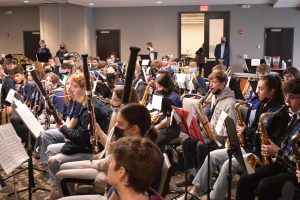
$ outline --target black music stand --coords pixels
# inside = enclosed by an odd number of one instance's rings
[[[227,116],[224,122],[226,127],[228,136],[230,143],[230,148],[227,150],[229,158],[229,165],[227,178],[228,182],[228,195],[227,200],[229,200],[231,199],[231,195],[232,171],[231,172],[232,164],[232,156],[234,155],[236,159],[243,168],[245,172],[246,171],[247,171],[246,167],[241,150],[239,140],[237,136],[236,126],[235,125],[233,119],[228,116]]]
[[[28,179],[29,177],[28,184],[28,188],[17,191],[13,193],[8,194],[8,196],[11,196],[17,193],[20,193],[28,190],[29,194],[29,200],[33,199],[32,198],[32,193],[38,190],[47,191],[51,191],[48,189],[36,187],[36,184],[34,178],[34,170],[32,158],[32,149],[31,138],[34,134],[30,132],[30,128],[29,128],[24,120],[20,117],[23,121],[26,126],[27,126],[28,130],[28,138],[27,153],[29,157],[28,162]],[[42,171],[44,170],[40,170],[38,171]]]
[[[197,120],[195,115],[191,118],[190,125],[189,127],[186,120],[190,117],[189,114],[191,114],[187,111],[182,109],[183,108],[178,108],[174,106],[172,106],[172,108],[174,112],[174,117],[182,132],[186,133],[190,138],[193,138],[202,143],[204,143],[204,140],[201,134],[199,124],[198,126]],[[193,196],[194,198],[199,199],[199,198],[187,191],[187,178],[188,170],[186,166],[185,167],[185,188],[184,192],[185,196],[185,200],[187,200],[187,195],[189,194]]]

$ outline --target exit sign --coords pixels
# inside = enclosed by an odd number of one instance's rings
[[[208,11],[208,5],[200,5],[199,8],[200,11]]]

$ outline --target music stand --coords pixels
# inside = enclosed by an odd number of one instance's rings
[[[32,198],[32,193],[38,190],[46,191],[50,191],[51,190],[47,189],[36,187],[36,184],[34,178],[32,155],[31,136],[32,135],[36,137],[41,133],[43,129],[39,123],[31,112],[26,105],[24,105],[21,101],[17,100],[14,101],[14,102],[16,106],[16,111],[27,127],[29,131],[28,132],[28,142],[27,153],[29,157],[28,162],[28,173],[29,183],[28,188],[18,191],[16,192],[18,193],[23,192],[28,190],[29,192],[29,200],[33,199]],[[10,193],[12,194],[8,194],[9,197],[15,193]]]
[[[244,59],[247,67],[247,71],[250,73],[251,73],[255,74],[256,72],[257,65],[252,65],[252,60],[256,60],[254,59]],[[265,60],[264,59],[260,59],[259,65],[260,64],[266,63],[265,62]]]
[[[228,137],[230,142],[230,148],[227,150],[229,158],[229,163],[227,179],[228,181],[228,195],[227,199],[230,200],[231,198],[231,192],[232,172],[231,170],[232,166],[232,155],[234,155],[236,159],[245,171],[247,171],[246,167],[241,150],[239,140],[237,134],[236,127],[232,118],[228,116],[227,116],[224,122],[225,122],[225,126],[227,130]]]
[[[174,117],[182,132],[186,133],[190,138],[193,138],[202,143],[204,143],[204,140],[201,134],[199,124],[198,126],[197,119],[194,112],[189,112],[181,108],[180,108],[173,106],[172,107],[172,108],[174,112]],[[198,198],[189,192],[187,190],[187,178],[188,170],[186,166],[185,169],[185,191],[184,189],[185,195],[185,199],[187,199],[187,195],[189,194],[198,199]]]

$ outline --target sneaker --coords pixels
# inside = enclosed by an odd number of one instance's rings
[[[190,176],[192,175],[188,175],[187,178],[187,180],[184,179],[186,178],[184,178],[181,180],[176,182],[175,185],[178,187],[185,187],[185,181],[187,182],[187,186],[192,186],[193,184],[192,183],[193,177]]]
[[[199,198],[200,198],[198,194],[195,194],[190,192],[187,194],[187,198],[186,199],[189,200],[199,200]],[[183,195],[178,198],[175,199],[177,200],[185,200],[185,195],[184,193]]]

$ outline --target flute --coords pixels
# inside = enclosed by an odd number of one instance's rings
[[[35,71],[35,68],[30,66],[29,71],[31,73],[32,77],[40,91],[44,97],[47,104],[49,108],[49,110],[53,116],[57,124],[62,125],[63,123],[61,119],[52,102],[48,94],[44,88]]]
[[[95,115],[93,101],[93,94],[91,84],[90,73],[88,68],[88,64],[87,60],[88,56],[89,55],[86,54],[82,55],[83,65],[83,70],[86,86],[86,93],[87,99],[88,113],[90,125],[90,141],[93,149],[93,153],[96,154],[100,153],[99,152],[98,143],[98,136],[95,129],[96,129],[95,125],[96,123],[95,119]]]

